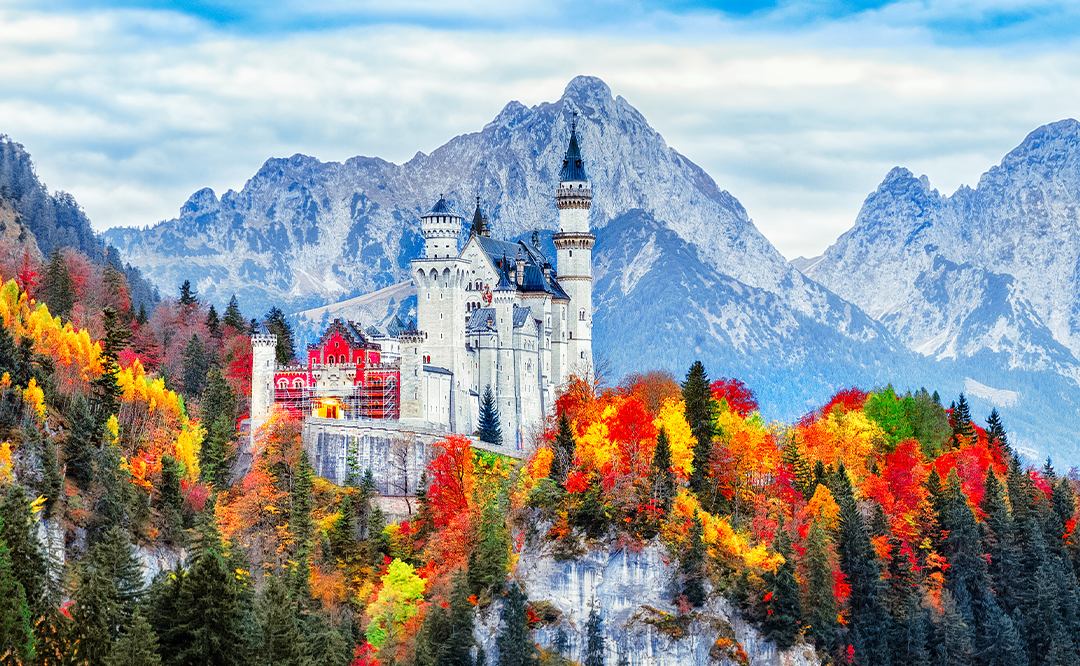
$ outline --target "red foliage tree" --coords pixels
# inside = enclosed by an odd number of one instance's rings
[[[711,383],[710,388],[713,398],[718,402],[727,404],[728,408],[735,412],[742,418],[759,408],[754,392],[738,379],[723,377]]]

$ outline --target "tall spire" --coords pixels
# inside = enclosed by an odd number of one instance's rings
[[[581,181],[588,182],[588,177],[584,168],[577,137],[576,130],[576,120],[577,114],[575,111],[572,123],[571,134],[568,147],[564,159],[560,177],[560,182]]]
[[[482,214],[480,206],[480,197],[476,196],[476,206],[470,231],[472,235],[488,237],[490,233],[487,222],[487,218]]]

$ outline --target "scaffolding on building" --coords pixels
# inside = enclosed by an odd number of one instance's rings
[[[297,386],[294,380],[281,380],[275,384],[274,403],[297,417],[315,416],[319,417],[351,420],[355,419],[396,420],[400,417],[398,377],[399,367],[397,363],[391,364],[386,363],[369,365],[363,368],[363,380],[359,383],[347,386],[312,386],[306,382]],[[280,368],[279,371],[295,371],[291,368]]]

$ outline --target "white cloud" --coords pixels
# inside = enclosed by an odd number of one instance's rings
[[[771,34],[764,29],[742,35],[714,17],[701,22],[717,28],[712,38],[702,39],[703,27],[652,37],[518,31],[447,31],[388,25],[282,35],[237,37],[178,14],[128,11],[97,12],[72,16],[0,10],[0,130],[26,145],[48,186],[73,192],[98,227],[148,224],[175,215],[189,194],[204,186],[239,189],[267,157],[303,152],[328,161],[369,154],[401,163],[419,150],[429,152],[459,133],[479,130],[512,98],[529,105],[555,100],[574,74],[596,74],[638,108],[673,146],[704,167],[719,184],[741,200],[758,225],[786,256],[817,254],[851,225],[862,201],[894,164],[928,175],[943,193],[971,183],[1038,125],[1080,113],[1080,57],[1054,50],[1014,52],[940,47],[887,26],[874,13],[800,35]]]

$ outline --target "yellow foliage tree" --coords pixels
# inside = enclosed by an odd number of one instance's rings
[[[673,468],[677,471],[682,479],[689,479],[693,471],[693,450],[696,440],[685,417],[685,402],[681,399],[668,399],[663,404],[657,417],[653,422],[657,430],[663,428],[668,436]]]

